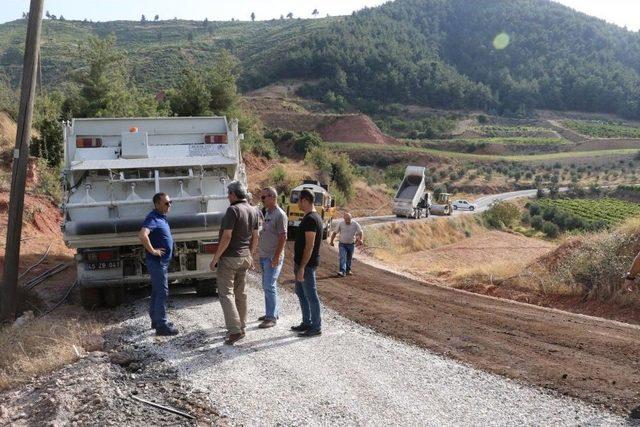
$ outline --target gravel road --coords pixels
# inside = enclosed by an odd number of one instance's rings
[[[622,425],[626,420],[597,407],[475,369],[384,336],[351,322],[330,309],[324,308],[323,336],[310,339],[300,339],[288,331],[289,326],[299,322],[297,299],[291,292],[281,292],[282,313],[277,327],[267,330],[256,329],[258,322],[253,320],[262,313],[264,300],[253,275],[249,289],[249,322],[246,338],[234,347],[223,346],[224,324],[218,299],[205,300],[188,295],[172,296],[170,314],[181,331],[181,335],[171,338],[157,338],[148,330],[145,299],[134,304],[135,316],[123,324],[124,329],[138,331],[138,336],[130,337],[151,350],[175,368],[180,379],[207,393],[214,406],[233,424],[256,425],[594,425]]]

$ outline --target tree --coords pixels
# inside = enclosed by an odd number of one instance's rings
[[[59,20],[61,21],[65,21],[65,19],[63,15],[60,15]]]
[[[38,132],[37,136],[33,137],[30,146],[30,152],[32,156],[39,157],[46,160],[47,164],[52,167],[56,167],[61,163],[63,154],[63,132],[60,114],[63,97],[61,93],[54,92],[38,98],[36,102],[34,126]]]
[[[254,22],[256,17],[255,12],[252,12],[250,16],[251,16],[252,23],[253,22]]]
[[[293,14],[294,13],[290,12],[285,16],[289,19],[292,19],[293,18]]]
[[[115,36],[104,38],[90,37],[81,45],[78,51],[78,59],[85,64],[72,76],[80,88],[68,96],[63,105],[63,117],[67,118],[76,117],[117,117],[150,116],[159,114],[158,105],[154,97],[139,92],[129,79],[130,72],[127,68],[126,56],[115,47]]]
[[[45,14],[46,18],[47,18],[51,19],[51,15],[52,16],[48,10],[47,10]]]
[[[209,25],[209,21],[207,17],[205,17],[203,23],[203,27],[207,28]]]
[[[195,70],[192,68],[187,68],[182,71],[178,85],[167,94],[171,111],[173,115],[182,116],[202,116],[210,114],[209,108],[210,96],[201,70]]]
[[[240,74],[239,61],[232,55],[227,50],[223,50],[217,57],[211,70],[207,76],[207,85],[210,97],[209,107],[212,112],[219,114],[233,107],[237,100],[237,80]]]
[[[284,20],[284,15],[281,14],[279,19],[282,20]]]
[[[312,14],[315,18],[316,17],[319,15],[319,12],[317,8],[313,10]]]
[[[158,22],[160,18],[158,14],[157,13],[154,17],[154,22]]]
[[[189,32],[187,37],[188,39],[188,41],[192,42],[194,40],[194,36],[193,32]]]
[[[146,16],[143,14],[142,13],[140,22],[143,23],[143,24],[147,22]]]

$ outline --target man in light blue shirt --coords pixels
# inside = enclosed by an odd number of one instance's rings
[[[284,211],[277,204],[277,190],[271,186],[262,190],[261,195],[261,200],[265,209],[263,225],[259,240],[259,254],[262,273],[262,284],[265,295],[265,315],[258,318],[262,321],[258,328],[269,328],[275,326],[278,318],[277,280],[282,269],[284,258],[284,249],[287,238],[287,217]]]

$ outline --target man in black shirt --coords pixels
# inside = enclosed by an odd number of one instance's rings
[[[306,189],[301,191],[298,202],[298,206],[305,214],[300,224],[295,238],[294,255],[295,291],[300,301],[302,316],[302,324],[290,328],[294,331],[299,332],[299,336],[306,337],[321,335],[321,324],[320,303],[317,292],[316,269],[319,264],[319,254],[322,238],[323,224],[321,218],[314,208],[314,196],[312,192]]]

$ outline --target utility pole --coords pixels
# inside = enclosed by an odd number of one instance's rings
[[[0,321],[14,321],[18,304],[17,297],[17,287],[24,202],[29,145],[37,77],[37,66],[39,54],[43,4],[44,0],[31,0],[27,31],[21,87],[21,94],[16,141],[13,157],[13,161],[7,234],[5,253],[5,259],[2,286],[0,290]]]

